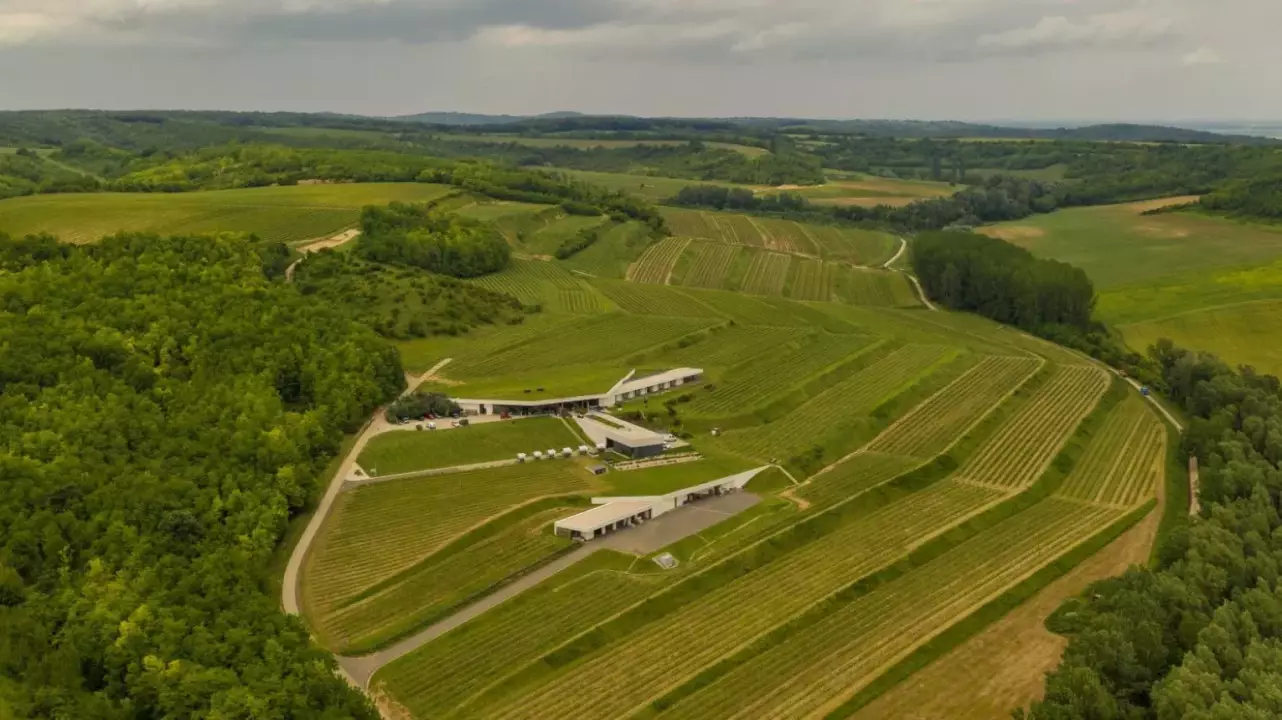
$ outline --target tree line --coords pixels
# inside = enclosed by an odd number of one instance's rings
[[[927,294],[934,300],[951,309],[974,312],[999,322],[1034,331],[1049,325],[1063,325],[1082,330],[1090,329],[1095,301],[1094,287],[1084,271],[1062,262],[1037,258],[1024,249],[985,235],[959,232],[927,232],[914,239],[912,258],[913,268]]]
[[[271,718],[378,718],[370,703],[336,676],[334,658],[313,644],[302,621],[281,613],[266,570],[289,524],[317,493],[321,472],[343,438],[405,386],[396,349],[342,311],[270,278],[261,247],[242,237],[170,237],[126,235],[74,248],[44,236],[16,240],[0,236],[0,297],[5,297],[0,335],[0,533],[0,707],[6,716],[64,718],[214,717]]]

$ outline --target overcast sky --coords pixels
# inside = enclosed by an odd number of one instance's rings
[[[387,116],[433,110],[526,114],[558,110],[676,116],[777,116],[947,119],[1104,120],[1281,119],[1282,0],[0,0],[0,109],[68,107],[335,111]]]

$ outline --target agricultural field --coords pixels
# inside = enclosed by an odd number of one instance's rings
[[[920,301],[916,293],[904,275],[896,272],[858,268],[839,267],[833,275],[833,283],[832,293],[836,300],[851,305],[858,305],[888,307],[920,307]]]
[[[758,427],[727,432],[721,443],[746,456],[764,460],[789,457],[816,443],[826,435],[849,431],[842,426],[860,420],[886,401],[904,390],[929,372],[956,357],[951,349],[942,346],[908,345],[893,352],[819,394],[780,420]]]
[[[471,529],[537,498],[588,492],[594,485],[594,477],[571,459],[550,462],[372,483],[341,493],[305,563],[302,580],[304,610],[310,618],[328,616],[343,603],[421,563]]]
[[[672,284],[695,287],[719,289],[724,287],[730,270],[741,250],[739,246],[703,241],[697,241],[690,244],[680,258],[672,276]]]
[[[1041,364],[1039,360],[1027,357],[990,357],[983,360],[974,368],[908,414],[869,445],[868,451],[909,457],[928,458],[943,452],[1036,372]]]
[[[767,403],[773,398],[804,382],[808,378],[849,360],[873,343],[874,337],[859,335],[832,335],[824,334],[778,347],[774,353],[734,366],[715,386],[706,386],[698,392],[695,400],[688,405],[690,414],[706,417],[720,417],[740,414]]]
[[[426,387],[462,397],[554,397],[602,391],[627,373],[685,366],[705,368],[703,383],[612,410],[660,431],[688,432],[703,460],[591,476],[579,459],[370,483],[344,491],[303,568],[304,610],[321,643],[349,654],[385,649],[512,577],[561,556],[568,546],[547,532],[550,523],[583,507],[587,497],[656,495],[778,461],[783,468],[748,486],[761,503],[668,547],[680,564],[665,571],[645,557],[601,549],[377,670],[370,686],[415,717],[789,717],[827,712],[843,705],[915,649],[1149,501],[1164,469],[1165,435],[1141,400],[1102,405],[1110,377],[1078,356],[976,317],[889,308],[895,291],[867,290],[863,306],[846,305],[852,276],[875,282],[903,277],[755,247],[686,238],[654,244],[632,269],[662,266],[663,281],[648,283],[576,276],[557,263],[525,261],[483,283],[545,305],[521,325],[478,329],[468,337],[428,340],[412,346],[419,360],[453,358]],[[445,444],[450,433],[475,433],[482,425],[428,437],[409,430],[367,446],[362,467],[427,467],[506,458],[518,451],[510,437]],[[1024,499],[1065,447],[1075,464],[1053,469],[1064,480],[1058,494]],[[593,293],[596,309],[553,306],[549,292],[564,285]],[[779,293],[756,295],[697,286],[747,282]],[[495,425],[513,430],[557,431],[557,419]],[[542,436],[517,443],[561,448],[579,441]],[[771,258],[785,260],[782,272],[766,273]]]
[[[650,246],[629,270],[628,279],[634,282],[656,284],[666,284],[679,258],[690,242],[689,238],[670,237]]]
[[[482,135],[460,134],[443,134],[436,136],[443,140],[500,144],[511,143],[531,147],[569,147],[577,149],[605,148],[612,149],[641,146],[668,147],[686,145],[688,141],[676,140],[611,139],[561,137],[553,135],[538,137],[530,137],[518,135],[488,134]],[[710,141],[703,144],[710,148],[732,150],[750,157],[757,157],[770,153],[764,148],[740,144]]]
[[[578,278],[558,263],[538,260],[525,260],[517,258],[511,261],[511,265],[502,272],[467,281],[491,290],[509,294],[528,305],[538,305],[550,312],[577,314],[598,314],[612,309],[611,304],[589,284]]]
[[[793,260],[793,256],[771,252],[752,252],[739,289],[747,294],[781,296],[788,279],[788,273]]]
[[[826,185],[790,189],[814,203],[822,205],[855,205],[865,207],[884,205],[902,206],[918,200],[950,196],[960,189],[947,183],[899,179],[835,172],[829,171],[829,181]]]
[[[251,232],[269,241],[295,242],[328,236],[357,224],[361,207],[394,201],[421,202],[437,199],[457,191],[447,186],[411,183],[371,183],[291,186],[165,194],[115,193],[40,195],[0,200],[0,231],[20,235],[48,232],[68,242],[85,243],[119,232],[141,232],[165,234],[184,234],[226,232]]]
[[[520,252],[550,258],[563,243],[576,237],[580,232],[602,226],[606,219],[602,217],[588,217],[558,213],[541,228],[531,228],[531,231],[517,237],[518,248]]]
[[[631,222],[622,224],[613,224],[595,244],[558,263],[564,267],[576,273],[595,277],[613,279],[622,279],[626,277],[628,268],[655,240],[651,235],[649,228],[641,223]]]
[[[579,445],[580,441],[571,429],[560,418],[530,418],[505,422],[475,424],[469,427],[440,430],[434,432],[404,431],[390,432],[374,437],[359,455],[358,462],[370,475],[389,475],[433,468],[443,468],[515,458],[517,453]]]

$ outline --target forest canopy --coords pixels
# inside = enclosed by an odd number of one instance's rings
[[[405,386],[395,348],[344,314],[269,278],[258,246],[242,237],[161,237],[134,235],[109,238],[94,246],[59,246],[49,238],[16,241],[0,235],[0,347],[0,528],[0,708],[16,716],[63,718],[217,717],[260,718],[378,718],[369,703],[334,675],[334,658],[313,645],[302,622],[280,612],[278,600],[263,590],[267,566],[292,514],[304,508],[342,437]]]
[[[360,222],[361,234],[354,251],[361,257],[375,262],[410,265],[457,278],[469,278],[496,272],[506,268],[510,260],[510,247],[496,228],[492,225],[435,209],[431,205],[394,202],[385,207],[368,206],[363,209]]]
[[[988,236],[959,232],[932,232],[919,235],[913,245],[913,267],[928,295],[949,308],[975,312],[1000,322],[1032,330],[1049,325],[1064,325],[1085,330],[1091,326],[1095,298],[1093,285],[1082,270],[1062,262],[1036,258],[1026,250]]]

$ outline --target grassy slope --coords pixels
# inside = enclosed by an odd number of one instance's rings
[[[113,193],[46,195],[15,198],[0,202],[0,230],[14,235],[47,232],[71,242],[89,242],[120,231],[174,234],[229,231],[254,232],[266,239],[289,242],[325,236],[356,224],[362,206],[393,201],[423,201],[438,198],[453,190],[445,186],[409,183],[373,183],[277,187],[170,194],[121,194]]]

